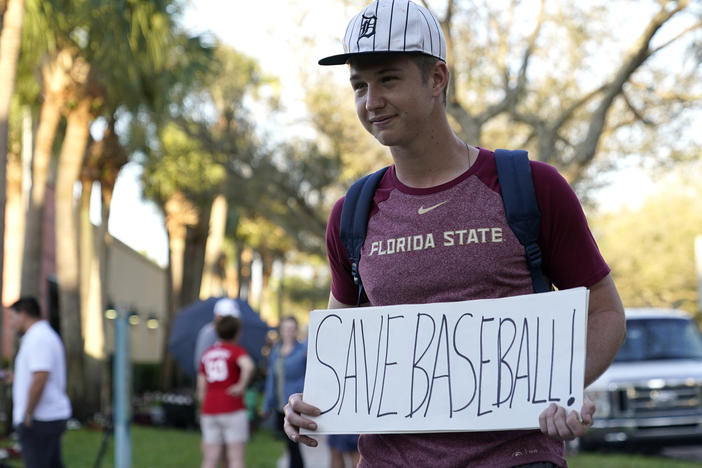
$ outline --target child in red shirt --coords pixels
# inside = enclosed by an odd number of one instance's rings
[[[226,449],[227,468],[244,467],[244,449],[249,436],[247,412],[244,404],[243,395],[254,370],[254,363],[245,350],[236,343],[240,329],[240,321],[238,317],[224,316],[217,322],[215,328],[219,341],[205,351],[201,358],[197,384],[199,398],[202,403],[200,423],[203,435],[202,446],[203,458],[201,468],[215,468],[220,457],[222,449]]]

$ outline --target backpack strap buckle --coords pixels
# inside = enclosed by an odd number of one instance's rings
[[[357,287],[360,283],[360,275],[358,269],[358,265],[357,261],[353,260],[351,264],[351,271],[354,283]]]
[[[529,244],[525,246],[525,251],[528,265],[529,265],[535,268],[541,269],[542,263],[542,257],[541,250],[538,243],[534,242]]]

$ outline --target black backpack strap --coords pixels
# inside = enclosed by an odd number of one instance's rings
[[[518,239],[525,249],[528,268],[531,274],[534,292],[545,292],[551,289],[544,277],[542,269],[542,255],[538,240],[541,217],[536,198],[527,152],[523,150],[511,150],[497,149],[495,155],[499,182],[508,223]]]
[[[356,181],[348,190],[342,208],[340,227],[340,235],[342,243],[350,259],[353,279],[358,288],[357,306],[361,303],[363,288],[358,269],[362,247],[366,236],[367,226],[375,190],[380,180],[389,167],[385,167]]]

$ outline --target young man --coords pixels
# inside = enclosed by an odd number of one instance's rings
[[[38,302],[32,297],[18,299],[11,307],[15,329],[23,335],[15,360],[12,391],[13,401],[13,423],[19,436],[24,464],[28,468],[63,468],[61,457],[61,437],[66,428],[66,423],[72,412],[70,400],[66,394],[66,368],[64,347],[59,337],[46,320],[42,320]]]
[[[385,174],[376,190],[359,268],[368,302],[375,306],[409,303],[426,303],[512,296],[533,292],[524,251],[506,221],[493,152],[466,144],[451,129],[447,118],[444,94],[448,81],[445,41],[438,21],[427,10],[407,0],[377,0],[351,20],[344,36],[345,53],[320,60],[320,65],[348,64],[357,113],[362,125],[391,152],[394,164]],[[530,163],[541,216],[540,239],[545,275],[559,289],[583,286],[590,288],[585,384],[589,384],[607,368],[626,335],[623,308],[607,266],[597,249],[576,196],[555,169],[539,162]],[[455,433],[360,435],[361,466],[537,466],[564,466],[564,441],[582,435],[592,423],[594,405],[587,398],[580,412],[553,405],[543,411],[538,422],[541,430]],[[332,210],[327,230],[327,250],[333,277],[328,308],[349,307],[356,303],[357,292],[351,276],[349,260],[339,238],[341,199]],[[320,410],[304,402],[301,394],[292,395],[286,408],[286,432],[290,438],[315,447],[317,440],[299,434],[300,426],[315,430],[315,424],[305,416],[317,416]],[[376,246],[432,232],[434,239],[447,240],[429,248],[395,249],[393,254],[380,255]],[[486,228],[500,236],[463,237],[459,234]]]
[[[202,403],[200,422],[203,436],[202,447],[203,455],[202,468],[215,468],[223,451],[226,451],[227,468],[244,468],[245,445],[249,436],[248,418],[243,396],[254,370],[254,363],[243,347],[237,344],[240,327],[239,316],[224,316],[216,321],[215,328],[219,341],[205,351],[202,356],[197,379],[198,398]]]

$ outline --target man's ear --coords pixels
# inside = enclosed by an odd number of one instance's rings
[[[437,60],[432,71],[431,76],[431,80],[433,92],[433,96],[440,96],[443,92],[444,88],[448,87],[449,73],[446,63],[440,60]]]

